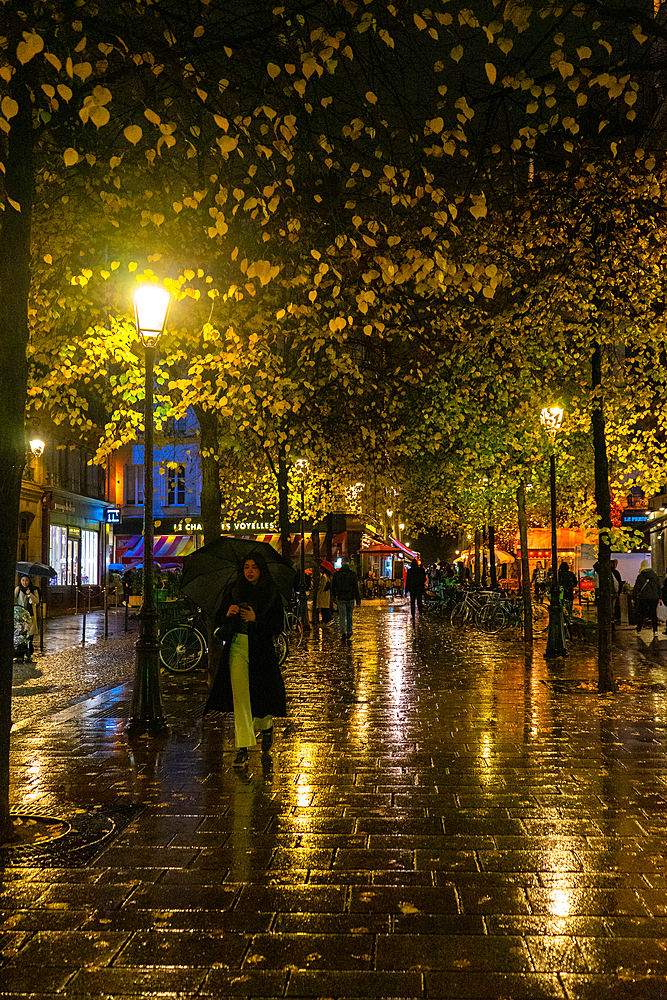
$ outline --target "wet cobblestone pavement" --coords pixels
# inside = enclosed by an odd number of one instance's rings
[[[165,680],[164,702],[171,728],[168,739],[127,741],[123,731],[132,685],[123,682],[54,711],[47,699],[42,715],[25,716],[13,740],[13,801],[20,812],[66,817],[74,832],[40,852],[5,851],[0,903],[0,994],[19,997],[236,997],[383,998],[620,1000],[667,998],[667,638],[648,644],[630,632],[618,633],[617,672],[626,679],[619,694],[601,697],[594,692],[596,661],[591,647],[575,647],[567,662],[547,668],[541,643],[529,659],[518,641],[463,632],[423,619],[413,627],[404,607],[362,606],[351,645],[342,644],[336,629],[321,629],[285,665],[290,717],[278,721],[272,754],[252,750],[248,769],[235,772],[232,720],[202,721],[200,715],[207,688],[206,671]],[[98,646],[99,657],[128,661],[125,637]]]

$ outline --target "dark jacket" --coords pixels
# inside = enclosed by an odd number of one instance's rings
[[[426,573],[423,566],[416,566],[411,566],[407,569],[405,588],[408,593],[415,594],[423,594],[426,584]]]
[[[281,717],[286,715],[286,693],[273,640],[284,628],[284,616],[282,602],[277,591],[271,591],[264,602],[252,602],[257,621],[247,623],[249,659],[249,686],[252,715],[258,719],[268,715]],[[230,589],[225,596],[215,621],[224,644],[218,669],[205,709],[230,713],[234,709],[229,668],[229,659],[232,640],[238,631],[242,630],[243,623],[239,615],[225,616],[232,603],[238,603],[238,595]]]
[[[332,593],[334,600],[346,602],[354,601],[360,606],[361,600],[357,575],[349,565],[343,565],[340,569],[335,572],[332,579]]]
[[[577,576],[567,567],[560,567],[558,573],[558,580],[559,586],[563,588],[563,595],[565,600],[572,600],[578,584]]]
[[[633,592],[633,597],[635,601],[642,600],[658,600],[661,596],[661,585],[658,577],[653,569],[648,568],[641,571],[637,578]]]

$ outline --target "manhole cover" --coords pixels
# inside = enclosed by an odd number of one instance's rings
[[[54,842],[67,834],[71,828],[68,822],[57,817],[16,812],[12,810],[11,814],[14,828],[14,840],[0,844],[0,850],[7,848],[31,848]]]
[[[104,842],[115,834],[130,821],[131,815],[103,813],[100,809],[87,810],[74,808],[58,810],[58,815],[45,812],[28,811],[25,807],[10,807],[10,814],[18,820],[19,841],[0,845],[0,866],[69,867],[85,866],[100,850]],[[27,837],[20,837],[23,832],[27,833]]]

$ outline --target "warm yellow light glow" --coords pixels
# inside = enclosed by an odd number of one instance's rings
[[[168,290],[156,285],[143,285],[134,293],[135,319],[135,324],[144,344],[148,346],[154,346],[164,330],[170,298]]]
[[[393,515],[393,510],[389,509],[387,509],[387,516],[391,518]]]
[[[550,407],[548,408],[543,408],[541,412],[540,418],[542,425],[550,436],[555,436],[561,428],[564,412],[562,408],[558,407]]]
[[[32,455],[38,457],[42,455],[44,451],[45,446],[45,442],[39,438],[35,438],[30,440],[29,444]]]
[[[399,523],[399,528],[402,532],[405,528],[405,524],[403,523]]]

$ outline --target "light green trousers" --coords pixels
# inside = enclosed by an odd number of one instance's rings
[[[252,714],[249,690],[249,665],[248,638],[247,634],[237,633],[232,640],[229,659],[229,666],[234,708],[235,730],[235,742],[237,748],[256,746],[256,733],[265,730],[271,729],[273,724],[273,715],[268,715],[261,718],[254,718]]]

